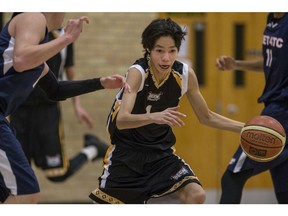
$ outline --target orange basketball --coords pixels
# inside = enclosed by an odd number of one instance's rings
[[[282,125],[275,119],[269,116],[256,116],[247,122],[241,131],[240,143],[243,150],[247,155],[250,158],[256,161],[261,162],[267,162],[272,160],[276,158],[283,150],[285,145],[286,139],[286,134],[284,129]]]

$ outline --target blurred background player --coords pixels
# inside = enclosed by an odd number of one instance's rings
[[[231,70],[235,69],[244,70],[264,71],[265,79],[265,87],[261,96],[258,100],[259,103],[264,103],[264,108],[261,114],[270,116],[278,120],[283,126],[288,135],[288,116],[287,112],[288,108],[288,63],[287,59],[288,51],[288,13],[269,13],[267,19],[266,27],[263,35],[262,48],[262,53],[263,59],[254,61],[236,60],[228,56],[221,56],[216,59],[216,66],[221,70]],[[220,203],[240,203],[242,195],[243,188],[247,180],[252,177],[265,171],[269,170],[272,178],[276,197],[278,202],[284,204],[288,204],[288,146],[287,144],[282,153],[275,159],[269,162],[256,162],[246,156],[239,145],[238,148],[222,177],[222,191]]]
[[[97,137],[91,134],[85,134],[84,139],[84,146],[82,150],[72,158],[68,160],[65,149],[64,136],[64,131],[61,113],[61,106],[60,102],[52,101],[48,99],[47,95],[37,85],[28,98],[10,117],[10,123],[15,128],[17,137],[20,142],[27,157],[30,163],[34,161],[35,165],[44,171],[48,180],[55,182],[62,182],[71,176],[87,162],[92,160],[93,161],[104,156],[108,146]],[[73,42],[46,62],[55,75],[60,80],[66,79],[74,80],[75,74],[74,59]],[[79,96],[71,98],[75,114],[80,123],[84,121],[90,129],[94,128],[92,119],[86,111],[82,108]],[[49,41],[53,40],[64,34],[64,28],[52,31],[48,35]]]
[[[52,31],[61,27],[66,13],[24,12],[26,13],[13,13],[12,17],[6,24],[0,33],[0,140],[0,203],[38,203],[40,192],[39,184],[34,172],[26,157],[22,147],[19,141],[16,137],[15,131],[7,119],[8,116],[14,113],[17,109],[28,97],[36,86],[39,85],[51,100],[60,101],[69,98],[103,89],[112,89],[126,87],[129,93],[130,87],[126,82],[124,77],[120,75],[115,75],[90,79],[73,81],[58,81],[55,76],[45,62],[78,38],[83,30],[83,23],[89,23],[88,16],[82,16],[77,19],[69,19],[65,28],[65,33],[52,41],[47,41],[47,33]],[[42,122],[41,128],[45,128],[45,122]],[[34,128],[35,131],[40,128]]]

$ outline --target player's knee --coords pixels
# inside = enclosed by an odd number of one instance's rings
[[[204,203],[206,198],[206,194],[202,187],[200,185],[196,184],[190,184],[186,186],[178,192],[178,195],[180,199],[181,203],[190,204],[202,204]]]
[[[35,193],[33,194],[25,195],[25,197],[23,196],[21,196],[21,199],[18,199],[19,203],[24,203],[22,204],[26,203],[31,204],[35,204],[39,203],[40,199],[40,193]]]
[[[40,199],[40,193],[36,193],[29,196],[29,203],[34,204],[35,204],[39,203]]]
[[[203,204],[205,202],[206,196],[205,191],[203,190],[195,192],[192,193],[192,192],[186,195],[180,197],[181,203],[188,204]]]
[[[206,194],[204,190],[200,190],[196,192],[191,195],[191,197],[189,197],[188,202],[189,203],[199,204],[203,204],[204,203],[206,198]]]

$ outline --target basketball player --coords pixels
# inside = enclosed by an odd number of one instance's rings
[[[123,77],[118,75],[79,81],[68,81],[58,82],[54,75],[45,62],[65,47],[76,40],[82,31],[84,23],[88,23],[88,17],[83,16],[78,19],[70,19],[65,28],[65,34],[50,42],[46,42],[46,36],[48,32],[60,28],[64,19],[65,13],[39,13],[15,13],[2,30],[0,34],[0,140],[0,202],[9,203],[37,203],[39,199],[39,187],[37,179],[24,153],[20,143],[16,138],[13,130],[6,118],[16,110],[20,104],[24,102],[35,86],[38,85],[45,91],[50,99],[55,100],[62,100],[82,94],[91,92],[105,88],[119,88],[124,86],[128,87]],[[46,128],[44,121],[40,127]]]
[[[129,69],[127,73],[127,82],[131,87],[131,93],[127,94],[121,90],[117,95],[107,121],[112,145],[108,149],[105,157],[103,174],[99,178],[99,187],[90,193],[90,198],[97,203],[119,203],[140,204],[146,203],[151,198],[156,198],[175,192],[183,203],[203,203],[205,199],[205,192],[202,187],[199,180],[188,164],[174,154],[173,146],[176,140],[172,130],[173,127],[181,127],[185,124],[182,120],[186,115],[178,111],[178,102],[183,95],[187,96],[194,111],[200,122],[206,125],[239,133],[244,123],[228,119],[209,110],[200,92],[196,76],[193,70],[188,65],[177,60],[180,47],[186,33],[177,23],[169,19],[156,19],[149,24],[142,34],[142,44],[145,51],[144,57],[137,60]]]
[[[254,61],[236,60],[231,57],[225,56],[221,56],[216,59],[216,66],[221,70],[234,70],[232,69],[247,70],[264,71],[266,83],[265,87],[261,96],[258,100],[259,103],[264,103],[264,108],[261,115],[265,115],[270,116],[278,120],[284,126],[287,135],[288,133],[288,73],[288,63],[287,59],[288,51],[288,13],[269,13],[267,19],[267,24],[263,35],[262,46],[262,53],[263,59]],[[222,177],[222,193],[220,203],[240,203],[242,195],[243,187],[248,179],[264,171],[269,170],[273,181],[276,197],[279,203],[288,204],[288,146],[286,145],[282,153],[275,159],[270,162],[263,163],[254,161],[248,158],[243,152],[240,146],[238,148]]]
[[[84,135],[84,147],[79,153],[69,160],[66,154],[64,142],[64,132],[62,122],[60,104],[59,102],[49,100],[46,95],[39,86],[35,86],[35,88],[24,103],[20,105],[16,111],[10,115],[10,124],[16,131],[16,136],[23,148],[24,152],[30,164],[33,158],[35,165],[43,170],[47,178],[53,182],[63,182],[77,171],[87,162],[104,156],[108,146],[97,137],[91,134]],[[66,75],[68,80],[74,80],[75,70],[74,63],[73,42],[51,58],[46,62],[50,69],[59,80],[63,80],[63,76]],[[81,121],[85,121],[91,130],[93,127],[93,122],[91,118],[81,105],[79,96],[72,97],[72,102],[76,116]],[[48,41],[54,40],[65,33],[63,28],[48,33]],[[40,127],[45,122],[46,127]]]

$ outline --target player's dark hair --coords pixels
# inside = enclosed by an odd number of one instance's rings
[[[149,51],[151,51],[154,47],[156,42],[160,37],[165,36],[169,36],[174,40],[175,44],[175,45],[179,52],[182,41],[187,33],[186,31],[185,31],[176,23],[170,18],[166,18],[168,19],[156,19],[151,22],[145,29],[142,34],[142,45],[144,49],[144,57],[147,59],[150,53]]]

